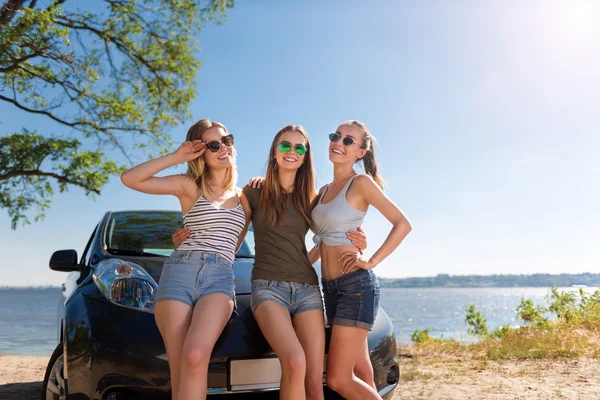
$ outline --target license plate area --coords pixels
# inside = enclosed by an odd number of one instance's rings
[[[231,391],[268,390],[278,389],[281,377],[281,368],[278,358],[275,357],[271,358],[262,358],[252,359],[230,360],[230,381]]]

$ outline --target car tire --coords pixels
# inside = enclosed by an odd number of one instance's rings
[[[64,360],[63,345],[61,342],[56,348],[50,358],[45,374],[41,396],[41,400],[64,400],[68,399],[68,390],[67,381],[64,377]]]

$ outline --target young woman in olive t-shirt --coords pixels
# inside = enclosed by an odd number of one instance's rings
[[[282,371],[280,399],[323,399],[323,373],[325,340],[323,303],[317,275],[312,265],[320,257],[317,250],[306,253],[305,238],[312,225],[310,217],[311,204],[316,196],[314,168],[312,162],[312,154],[307,134],[301,126],[289,125],[277,132],[270,149],[266,176],[260,189],[247,186],[243,189],[243,204],[253,226],[255,238],[255,261],[252,273],[252,310],[264,336],[279,358]],[[347,234],[359,249],[365,247],[364,234],[354,231]],[[185,237],[185,231],[178,231],[173,237],[176,244]],[[246,234],[247,226],[242,235]]]

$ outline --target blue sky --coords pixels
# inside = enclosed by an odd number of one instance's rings
[[[238,1],[223,26],[209,26],[200,36],[202,68],[199,74],[196,99],[191,106],[194,120],[205,117],[223,122],[236,137],[240,183],[264,172],[268,147],[275,133],[287,123],[301,124],[307,129],[313,146],[319,186],[332,180],[332,168],[327,157],[327,134],[349,118],[365,120],[380,143],[376,151],[389,196],[402,208],[413,224],[413,230],[397,251],[375,270],[383,277],[429,276],[440,273],[459,274],[597,272],[600,266],[599,160],[600,146],[600,29],[594,16],[600,15],[600,3],[581,1],[558,2],[544,1],[430,1],[408,2],[386,1],[264,1]],[[53,250],[74,248],[81,252],[96,223],[107,210],[132,209],[178,209],[175,198],[139,194],[125,187],[114,177],[95,202],[76,189],[55,196],[45,221],[11,231],[6,211],[0,212],[1,285],[59,285],[65,274],[48,270],[48,260]],[[41,133],[66,133],[63,128],[0,103],[1,134],[20,130],[23,123]],[[372,208],[365,223],[371,253],[382,243],[391,226]],[[191,120],[169,132],[176,141],[183,139]]]

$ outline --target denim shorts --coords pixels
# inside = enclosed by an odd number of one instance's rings
[[[223,293],[229,296],[235,301],[233,266],[232,262],[217,254],[191,250],[184,251],[176,249],[164,263],[155,299],[155,303],[162,300],[174,300],[182,302],[193,308],[202,297],[215,293]]]
[[[363,270],[361,269],[347,274],[331,280],[322,279],[322,283],[324,296],[326,313],[329,326],[335,325],[350,326],[354,326],[372,330],[378,310],[381,291],[379,283],[374,273],[370,270]]]
[[[268,301],[273,301],[284,307],[292,317],[298,314],[306,311],[315,310],[323,311],[323,302],[319,286],[304,283],[270,280],[254,279],[252,283],[251,309],[254,313],[256,309],[261,303]]]

